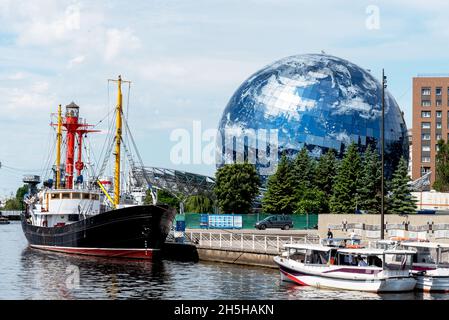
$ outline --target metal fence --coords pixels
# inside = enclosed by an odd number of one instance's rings
[[[188,231],[184,233],[187,241],[201,248],[224,249],[253,252],[279,253],[285,244],[304,243],[318,243],[320,239],[316,236],[307,235],[293,236],[261,235],[245,233],[225,232],[214,232],[202,231],[198,232]]]

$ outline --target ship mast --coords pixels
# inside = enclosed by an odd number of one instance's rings
[[[62,131],[62,115],[61,104],[59,104],[58,109],[58,117],[57,136],[57,140],[56,169],[56,189],[60,189],[61,174],[60,169],[61,151]]]
[[[120,170],[121,150],[122,128],[122,99],[121,84],[122,82],[120,74],[117,81],[118,85],[117,103],[116,110],[116,130],[115,143],[116,141],[115,150],[115,166],[114,189],[114,205],[116,209],[119,205],[120,199]]]

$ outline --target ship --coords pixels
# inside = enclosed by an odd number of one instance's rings
[[[125,142],[132,139],[124,139],[123,132],[129,128],[123,113],[122,99],[122,80],[120,75],[118,79],[108,80],[117,83],[117,103],[114,109],[114,119],[109,123],[115,125],[110,132],[110,144],[99,173],[85,174],[88,166],[83,161],[84,140],[92,133],[99,132],[79,116],[80,107],[73,102],[66,106],[64,116],[61,105],[58,106],[57,123],[50,123],[56,130],[56,159],[51,171],[52,177],[44,181],[42,187],[37,188],[41,181],[39,176],[25,176],[23,181],[29,185],[29,192],[24,198],[25,208],[21,215],[22,229],[31,248],[62,253],[104,257],[135,259],[152,259],[157,257],[171,229],[177,211],[172,207],[157,204],[154,190],[150,190],[153,198],[152,204],[145,204],[144,200],[150,181],[146,186],[129,183],[127,188],[121,188],[123,181],[122,152],[128,151]],[[113,160],[114,177],[109,179],[102,177],[108,157]],[[129,166],[130,176],[137,166],[132,159]],[[61,151],[65,148],[65,163],[61,161]],[[141,172],[146,172],[141,162]]]

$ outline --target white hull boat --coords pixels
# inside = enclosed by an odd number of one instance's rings
[[[417,281],[416,289],[428,292],[449,292],[449,244],[426,242],[401,242],[400,247],[408,249],[415,249],[416,253],[414,257],[414,261],[412,269],[412,273]]]
[[[393,251],[387,252],[377,249],[339,249],[322,246],[300,245],[286,245],[287,251],[283,254],[273,259],[279,267],[281,275],[281,280],[293,282],[300,285],[322,288],[371,292],[401,292],[412,291],[416,284],[416,279],[411,276],[406,265],[411,265],[411,259],[412,251]],[[349,257],[364,257],[372,264],[364,266],[352,265]],[[397,264],[391,263],[387,265],[383,263],[385,254],[403,256]]]

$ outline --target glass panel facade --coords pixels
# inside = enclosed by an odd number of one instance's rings
[[[356,143],[362,151],[371,145],[380,152],[381,84],[372,74],[352,63],[333,56],[309,54],[289,57],[275,62],[252,75],[236,90],[225,109],[219,124],[220,136],[217,142],[220,153],[217,163],[217,167],[234,162],[238,156],[243,161],[245,153],[255,154],[256,167],[261,176],[267,176],[274,173],[276,160],[284,153],[292,157],[305,146],[310,155],[317,158],[330,149],[336,150],[337,158],[341,158],[349,144]],[[408,149],[407,128],[401,111],[394,98],[387,90],[385,96],[385,130],[386,160],[387,176],[402,155],[408,160]],[[257,141],[247,142],[244,138],[251,132],[256,133]],[[273,151],[277,152],[272,162],[267,155]],[[234,144],[234,138],[241,142]]]

